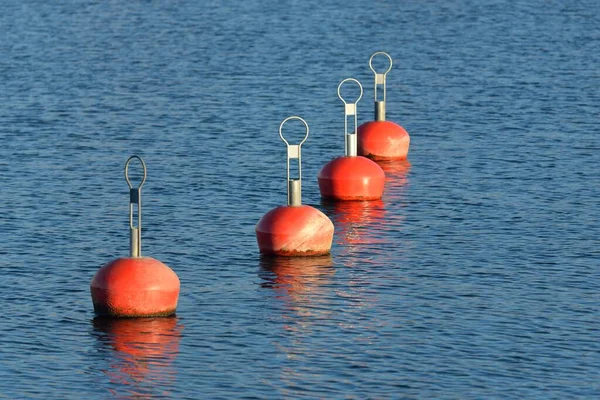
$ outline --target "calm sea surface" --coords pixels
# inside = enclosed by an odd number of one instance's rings
[[[9,0],[0,2],[0,395],[8,399],[199,398],[554,399],[600,398],[600,2],[593,0],[561,1],[509,0],[399,1],[59,1]],[[384,199],[372,203],[322,204],[315,175],[326,162],[343,153],[343,107],[335,92],[340,81],[351,76],[362,81],[366,93],[358,106],[360,123],[372,119],[373,78],[368,59],[375,50],[389,51],[395,63],[388,77],[387,118],[403,125],[412,136],[408,163],[385,165],[387,180]],[[132,153],[143,157],[148,167],[143,206],[143,253],[163,261],[179,274],[182,286],[176,318],[163,319],[95,320],[89,290],[90,279],[105,262],[128,254],[128,189],[123,176],[123,164]],[[312,131],[303,148],[303,202],[325,211],[337,229],[330,258],[266,260],[259,256],[253,227],[268,210],[285,203],[285,147],[278,137],[279,122],[291,115],[304,116]]]

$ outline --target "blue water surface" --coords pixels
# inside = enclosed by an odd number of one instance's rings
[[[483,0],[424,1],[171,1],[7,0],[0,3],[0,369],[0,397],[49,399],[112,398],[197,398],[556,399],[600,397],[600,132],[600,3],[596,1]],[[358,106],[359,123],[372,119],[373,77],[367,60],[377,50],[387,51],[395,62],[387,78],[387,116],[411,133],[409,163],[384,164],[388,182],[381,202],[326,204],[320,198],[315,175],[326,162],[343,153],[343,108],[335,90],[342,79],[353,76],[364,84],[365,94]],[[177,272],[182,285],[176,318],[112,321],[95,318],[89,292],[90,279],[103,264],[128,253],[128,189],[123,176],[123,164],[132,153],[143,157],[149,169],[143,192],[143,253],[163,261]],[[334,221],[336,231],[331,256],[312,259],[266,259],[259,256],[253,227],[267,211],[286,202],[285,148],[278,136],[279,122],[291,115],[304,116],[312,130],[303,148],[303,202],[321,209]]]

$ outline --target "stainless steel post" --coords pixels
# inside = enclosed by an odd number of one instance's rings
[[[344,104],[344,126],[345,148],[345,156],[357,156],[357,130],[358,126],[357,119],[357,103],[362,98],[363,92],[363,88],[359,81],[353,78],[346,78],[338,86],[338,96]],[[341,95],[341,88],[344,83],[349,81],[353,81],[360,87],[360,94],[356,101],[351,103],[347,102]],[[348,117],[353,117],[354,124],[352,132],[348,132]]]
[[[374,95],[375,99],[375,110],[374,117],[375,121],[384,121],[386,117],[385,114],[386,92],[386,79],[387,73],[391,70],[392,66],[392,59],[389,54],[381,51],[373,54],[370,58],[369,62],[369,66],[375,75]],[[378,55],[383,55],[387,57],[389,61],[389,66],[385,72],[381,73],[376,72],[372,64],[373,58]],[[383,100],[378,99],[377,89],[380,84],[383,89]]]
[[[385,101],[375,101],[375,111],[374,113],[375,121],[385,121],[385,110],[386,112],[385,105]]]
[[[291,116],[282,121],[279,128],[279,134],[281,139],[283,140],[287,147],[287,205],[296,207],[301,205],[301,179],[302,175],[301,171],[301,146],[306,140],[309,134],[309,127],[305,120],[297,116]],[[300,120],[305,125],[306,133],[304,137],[300,143],[296,145],[290,145],[284,137],[282,133],[282,128],[285,123],[291,119]],[[298,159],[298,178],[290,179],[290,159]]]
[[[147,177],[147,170],[144,162],[138,155],[132,155],[127,161],[125,165],[125,177],[130,190],[129,214],[130,236],[130,257],[142,257],[141,248],[142,207],[141,198],[141,189]],[[133,159],[138,159],[142,165],[143,171],[143,177],[138,187],[134,188],[130,181],[128,171],[130,163]],[[134,221],[134,205],[137,205],[137,226],[134,226],[133,219]]]

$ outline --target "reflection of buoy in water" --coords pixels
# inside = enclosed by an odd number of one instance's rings
[[[110,343],[114,350],[138,358],[146,357],[161,358],[168,360],[174,359],[178,352],[179,341],[181,334],[181,325],[178,325],[178,319],[174,316],[164,318],[114,318],[98,317],[94,318],[93,323],[95,329],[110,334]]]
[[[408,179],[408,174],[412,166],[409,160],[405,159],[406,160],[386,161],[377,161],[378,165],[383,169],[386,175],[386,178],[389,183],[388,188],[394,186],[403,186],[407,183]]]
[[[354,245],[369,245],[382,242],[382,240],[378,235],[377,230],[381,228],[385,222],[384,218],[386,212],[384,202],[380,199],[373,201],[335,202],[326,200],[322,201],[322,205],[335,224],[336,228],[336,242],[345,245],[349,244]]]
[[[175,272],[161,262],[151,257],[141,257],[141,188],[146,178],[146,167],[142,159],[137,156],[133,156],[128,159],[125,168],[125,176],[130,189],[130,224],[131,252],[130,257],[119,258],[105,265],[97,271],[90,284],[91,294],[95,312],[100,315],[115,317],[136,317],[167,316],[175,313],[180,287],[180,282]],[[129,180],[128,171],[129,164],[136,157],[142,164],[144,174],[140,184],[137,188],[133,188]],[[137,204],[138,224],[135,228],[133,224],[134,204]]]
[[[293,116],[286,119],[280,124],[279,133],[281,138],[287,145],[287,166],[288,200],[287,206],[276,207],[263,216],[256,226],[255,230],[259,249],[262,254],[286,256],[312,256],[329,254],[331,248],[334,228],[332,223],[325,214],[313,207],[301,204],[301,146],[308,137],[309,129],[307,124],[302,118]],[[290,145],[282,134],[282,127],[289,119],[296,119],[302,121],[306,128],[306,135],[299,145]],[[298,179],[290,179],[290,159],[298,159]]]
[[[323,198],[338,200],[374,200],[382,197],[385,183],[385,175],[382,169],[370,159],[357,155],[357,136],[356,132],[357,120],[356,104],[362,96],[362,87],[357,80],[349,78],[342,81],[338,87],[338,95],[345,105],[345,156],[336,158],[325,165],[318,174],[319,189]],[[348,81],[355,81],[360,88],[360,95],[355,103],[347,103],[341,95],[340,90],[343,84]],[[354,129],[352,133],[348,133],[348,116],[354,116]]]
[[[332,276],[335,272],[331,255],[316,257],[261,257],[260,265],[263,272],[262,277],[266,282],[263,286],[274,287],[272,288],[281,289],[289,293],[295,293],[310,292],[312,287],[317,287],[328,281],[328,277]],[[264,274],[265,271],[270,274]]]
[[[391,70],[392,64],[392,59],[386,52],[377,52],[370,57],[369,64],[371,69],[375,74],[375,120],[362,124],[358,129],[358,154],[376,160],[398,160],[407,158],[410,142],[410,136],[403,127],[393,122],[385,120],[386,84],[386,75]],[[372,65],[372,61],[375,56],[380,54],[387,56],[389,60],[389,68],[383,73],[377,73]],[[377,85],[383,85],[383,100],[377,100]]]
[[[116,318],[96,317],[93,321],[94,329],[102,334],[100,342],[109,344],[116,354],[115,362],[111,362],[111,368],[105,372],[114,381],[140,387],[136,389],[143,391],[155,385],[160,386],[164,392],[164,384],[174,380],[175,376],[172,365],[178,354],[182,327],[176,317],[158,318]]]

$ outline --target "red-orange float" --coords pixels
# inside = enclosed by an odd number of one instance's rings
[[[95,312],[99,315],[118,317],[141,317],[166,316],[174,314],[176,310],[180,288],[180,282],[174,271],[162,262],[150,257],[118,258],[103,266],[92,279],[90,287]]]
[[[336,158],[326,164],[320,171],[317,178],[321,195],[324,199],[359,201],[380,199],[383,195],[385,183],[385,173],[378,164],[367,158],[357,155],[357,104],[363,93],[362,85],[356,79],[347,78],[338,85],[338,96],[344,104],[345,108],[345,156]],[[355,82],[360,89],[360,95],[354,103],[349,103],[341,96],[341,88],[344,83],[350,81]],[[348,117],[354,117],[354,132],[348,132]]]
[[[399,160],[406,159],[408,154],[410,143],[410,137],[406,130],[401,126],[391,121],[386,121],[386,79],[387,73],[392,69],[392,59],[386,52],[376,52],[371,57],[368,64],[375,75],[374,95],[375,93],[375,120],[362,124],[358,129],[358,154],[374,160]],[[375,56],[382,55],[387,57],[389,61],[389,66],[384,73],[379,73],[375,71],[372,63]],[[377,89],[379,85],[383,86],[383,98],[378,100]]]
[[[333,223],[325,214],[313,207],[306,205],[299,206],[281,206],[273,209],[263,216],[256,226],[256,235],[260,253],[268,255],[287,256],[316,256],[329,254],[332,244],[334,229]]]
[[[336,158],[325,165],[318,174],[318,182],[320,191],[322,197],[327,199],[359,201],[360,200],[376,200],[381,198],[384,192],[385,180],[385,173],[379,165],[370,159],[360,156],[344,156]]]
[[[90,284],[91,296],[95,312],[100,316],[119,317],[144,317],[167,316],[174,314],[176,310],[180,288],[180,282],[174,271],[160,261],[150,257],[142,257],[141,250],[141,189],[146,179],[146,165],[139,156],[131,156],[127,161],[125,167],[125,177],[130,189],[129,223],[130,227],[130,257],[119,258],[105,265],[97,271]],[[128,170],[129,164],[134,159],[138,159],[143,167],[143,176],[141,182],[137,188],[133,188],[129,179]],[[135,204],[137,207],[137,227],[133,224]]]
[[[371,121],[361,125],[358,129],[358,154],[374,160],[402,160],[407,158],[410,144],[410,136],[403,127],[391,121]]]

